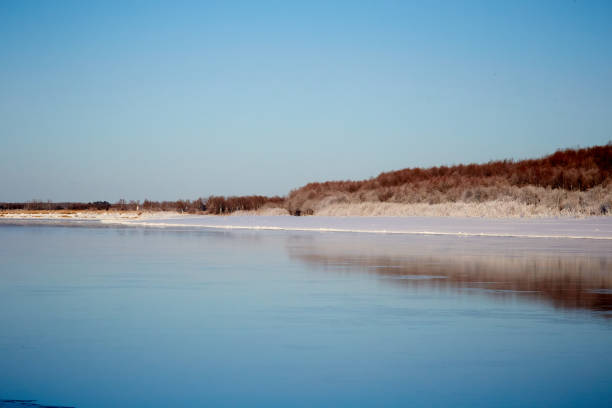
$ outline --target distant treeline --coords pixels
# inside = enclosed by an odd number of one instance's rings
[[[29,210],[33,211],[50,210],[107,210],[114,206],[106,201],[99,201],[86,203],[76,202],[56,202],[37,200],[32,200],[27,202],[0,202],[0,210]]]
[[[276,196],[272,197],[254,195],[252,196],[234,196],[230,197],[216,196],[210,196],[206,203],[206,209],[208,213],[215,214],[219,214],[230,213],[236,211],[248,211],[257,210],[265,206],[276,207],[284,207],[284,198]]]
[[[106,201],[84,202],[56,202],[37,200],[33,200],[26,202],[0,202],[0,210],[54,211],[58,210],[73,211],[99,210],[114,211],[174,211],[192,213],[198,213],[225,214],[240,211],[258,210],[266,205],[276,207],[283,207],[285,199],[281,197],[251,196],[233,196],[229,197],[217,196],[212,196],[206,199],[201,197],[195,200],[159,201],[154,201],[146,199],[142,202],[138,200],[127,201],[122,199],[114,203]]]
[[[158,202],[145,199],[142,203],[138,200],[127,201],[123,199],[113,203],[107,201],[83,202],[56,202],[37,200],[33,200],[25,202],[0,203],[0,209],[5,210],[28,210],[32,211],[53,210],[81,211],[88,210],[105,210],[128,211],[146,210],[149,211],[181,211],[190,212],[205,211],[205,206],[204,201],[200,199],[192,201],[188,200],[164,201]]]
[[[114,203],[100,201],[84,203],[68,202],[55,203],[48,201],[35,200],[23,203],[0,203],[0,210],[65,210],[172,211],[195,213],[228,214],[237,211],[250,211],[270,207],[283,208],[293,215],[313,214],[327,206],[338,204],[373,203],[380,202],[412,204],[417,203],[437,204],[462,202],[473,203],[502,199],[514,200],[529,205],[544,205],[562,210],[571,207],[592,207],[601,209],[600,213],[606,213],[612,210],[610,195],[612,190],[612,142],[606,145],[580,149],[566,149],[538,159],[516,161],[510,160],[493,161],[483,164],[475,164],[406,169],[382,173],[378,176],[367,180],[315,182],[291,191],[287,197],[245,196],[212,196],[195,200],[155,201],[146,199],[142,202],[121,200]]]

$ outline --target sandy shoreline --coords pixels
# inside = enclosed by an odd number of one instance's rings
[[[0,219],[29,219],[80,220],[111,220],[134,219],[157,219],[181,216],[178,213],[165,211],[154,212],[138,211],[102,211],[88,210],[84,211],[70,210],[6,210],[0,212]]]
[[[120,226],[158,228],[218,229],[233,230],[261,230],[396,234],[409,234],[494,237],[544,238],[566,238],[612,240],[612,217],[562,218],[534,218],[516,219],[452,217],[353,217],[331,216],[309,216],[301,217],[279,216],[242,215],[226,216],[179,214],[172,212],[156,212],[70,211],[17,211],[0,213],[0,222],[7,224],[19,223],[24,224],[34,223],[38,224],[67,225],[86,222]]]

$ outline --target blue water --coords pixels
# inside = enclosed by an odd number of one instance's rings
[[[224,406],[301,407],[462,406],[511,407],[538,406],[612,406],[612,244],[598,241],[521,239],[243,231],[238,232],[117,228],[17,226],[0,225],[0,399],[36,400],[42,405],[86,407],[178,407]],[[13,402],[0,402],[0,406],[18,406]]]

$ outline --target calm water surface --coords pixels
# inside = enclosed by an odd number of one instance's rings
[[[334,407],[427,406],[612,406],[612,244],[606,241],[368,235],[364,234],[271,232],[49,227],[0,225],[0,399],[38,400],[39,404],[83,407],[256,406]],[[24,406],[4,401],[0,407]]]

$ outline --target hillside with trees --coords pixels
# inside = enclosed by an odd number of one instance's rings
[[[263,214],[397,216],[421,215],[490,216],[564,216],[612,215],[612,142],[606,145],[586,148],[561,150],[541,158],[516,161],[510,159],[478,164],[464,164],[426,168],[410,168],[382,173],[376,177],[359,181],[341,181],[313,182],[291,191],[286,197],[269,197],[261,195],[199,198],[194,200],[154,201],[146,199],[142,202],[122,199],[114,203],[103,201],[84,203],[67,202],[57,203],[34,200],[24,203],[0,203],[0,210],[53,211],[176,211],[181,213],[226,215],[238,212]]]
[[[452,207],[463,209],[469,213],[470,207],[477,212],[477,205],[494,202],[500,205],[511,205],[521,207],[522,211],[542,212],[542,215],[560,213],[588,215],[608,214],[612,208],[612,142],[606,145],[580,149],[565,149],[541,158],[517,161],[510,160],[492,161],[482,164],[443,166],[428,168],[410,168],[382,173],[376,177],[360,181],[338,181],[310,183],[289,193],[285,205],[291,214],[367,215],[415,215],[410,212],[410,205],[418,214],[424,205],[435,206],[444,215],[445,208],[452,212]]]

